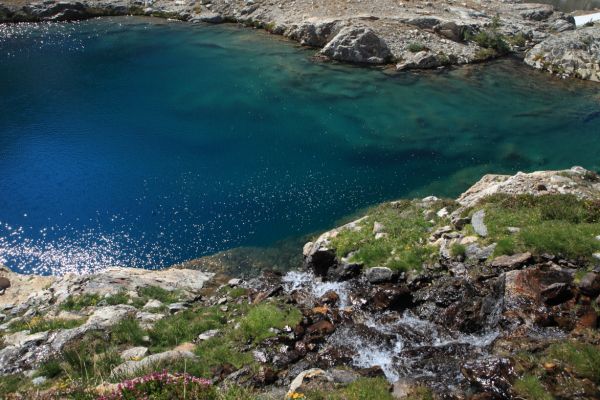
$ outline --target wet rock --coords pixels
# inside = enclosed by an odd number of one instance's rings
[[[305,333],[306,339],[311,342],[315,342],[323,340],[326,335],[331,335],[335,330],[335,326],[330,322],[326,320],[322,320],[313,324],[306,328]]]
[[[387,282],[391,281],[393,276],[393,271],[386,267],[373,267],[365,270],[365,276],[369,283],[374,284],[380,283]]]
[[[582,277],[579,284],[579,288],[583,294],[587,295],[591,297],[594,297],[600,294],[600,274],[593,272],[589,272]]]
[[[527,264],[532,258],[531,253],[528,252],[524,253],[520,253],[509,256],[508,255],[504,255],[497,257],[491,262],[491,266],[494,267],[506,269],[515,269]]]
[[[339,296],[338,295],[335,291],[331,290],[328,290],[324,295],[320,297],[319,302],[322,304],[333,305],[337,304],[339,300]]]
[[[410,52],[404,54],[404,60],[396,65],[396,70],[400,71],[410,69],[428,69],[435,68],[441,65],[443,65],[437,55],[430,51],[425,50],[414,53]]]
[[[520,309],[528,305],[537,305],[541,304],[543,299],[542,290],[550,288],[549,294],[563,286],[558,286],[552,287],[553,284],[562,283],[569,287],[572,281],[572,276],[568,272],[557,270],[553,270],[543,271],[537,268],[524,270],[514,270],[506,272],[505,277],[505,308],[515,308]],[[560,295],[560,289],[556,295]]]
[[[510,382],[514,380],[515,374],[510,360],[503,358],[489,358],[465,363],[461,369],[461,372],[470,383],[485,392],[489,392],[498,398],[512,398],[510,390],[511,386]]]
[[[363,307],[375,311],[394,310],[398,311],[403,310],[412,306],[412,294],[406,285],[399,285],[387,284],[385,285],[373,287],[369,294],[367,302]]]
[[[573,298],[573,294],[569,284],[561,282],[557,282],[550,285],[542,289],[540,293],[545,304],[551,306],[560,304]]]
[[[277,375],[273,369],[267,366],[261,366],[258,371],[254,377],[254,382],[259,386],[264,386],[272,383],[277,380]]]
[[[348,27],[341,30],[322,50],[321,54],[335,60],[353,63],[374,64],[382,64],[387,62],[393,57],[385,41],[378,36],[374,31],[368,28],[356,28]]]
[[[224,22],[224,18],[220,14],[216,13],[210,13],[206,12],[208,13],[202,13],[196,17],[192,18],[191,22],[197,22],[199,21],[208,23],[217,24]]]
[[[479,210],[473,214],[471,219],[471,223],[475,232],[480,236],[482,237],[486,237],[488,235],[488,231],[486,226],[484,222],[485,214],[485,210]]]

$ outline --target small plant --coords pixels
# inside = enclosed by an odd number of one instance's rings
[[[111,332],[111,342],[118,344],[127,344],[140,345],[144,343],[143,337],[147,334],[140,326],[137,320],[133,318],[125,318],[119,322],[119,323],[112,327]]]
[[[456,257],[463,257],[463,259],[466,255],[466,247],[463,245],[458,243],[454,243],[450,248],[450,252],[451,256]]]
[[[421,43],[417,42],[413,42],[408,45],[408,51],[412,52],[413,53],[417,53],[421,51],[427,50],[427,47]]]
[[[549,394],[536,376],[531,375],[527,375],[522,378],[516,381],[513,387],[516,393],[528,400],[552,400],[553,396]]]
[[[589,379],[600,385],[600,353],[597,347],[592,345],[572,342],[555,343],[548,349],[547,353],[551,360],[557,361],[580,377]]]
[[[195,377],[186,373],[180,373],[172,374],[164,371],[152,373],[148,375],[125,381],[119,384],[116,390],[99,398],[102,400],[135,400],[144,398],[163,399],[217,400],[217,393],[216,389],[209,380]]]
[[[518,33],[512,36],[507,38],[507,41],[514,46],[521,47],[525,46],[527,41],[526,37],[522,32],[518,32]]]
[[[482,52],[481,56],[488,55],[502,55],[509,52],[510,48],[506,40],[505,36],[501,34],[499,30],[500,26],[500,20],[497,16],[492,19],[491,25],[473,35],[469,34],[468,39],[473,41],[483,48],[489,50],[483,54]],[[477,58],[484,59],[483,57],[479,57]]]

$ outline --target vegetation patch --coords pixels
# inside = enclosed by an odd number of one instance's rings
[[[552,400],[553,396],[549,394],[540,381],[536,376],[531,375],[527,375],[515,382],[513,386],[514,389],[517,394],[528,400]]]
[[[390,384],[384,378],[379,377],[375,378],[361,378],[349,384],[348,386],[340,388],[334,391],[311,390],[305,394],[298,393],[298,399],[323,400],[391,400],[393,398],[390,392]]]
[[[486,241],[498,243],[494,255],[509,254],[527,251],[537,254],[549,253],[573,259],[592,261],[591,255],[595,252],[600,251],[600,242],[594,238],[600,234],[600,204],[596,201],[579,200],[574,195],[551,195],[537,196],[527,195],[513,196],[498,194],[486,198],[481,206],[486,210],[485,223],[490,234]],[[511,234],[508,230],[509,226],[521,228],[518,232]]]
[[[270,328],[282,329],[286,326],[294,327],[300,322],[302,315],[298,309],[288,305],[277,305],[265,303],[251,308],[247,315],[241,319],[239,329],[236,331],[243,341],[250,342],[259,343],[266,339],[275,335]]]
[[[85,319],[72,319],[46,318],[37,316],[27,320],[13,322],[10,326],[10,330],[13,332],[28,330],[32,333],[42,332],[63,329],[69,329],[77,327],[85,323]]]
[[[190,342],[196,339],[199,334],[209,330],[223,327],[226,323],[227,319],[225,315],[217,306],[205,308],[185,310],[157,321],[153,328],[148,333],[152,344],[151,351],[158,352],[173,347],[185,342]]]
[[[415,270],[420,270],[424,263],[433,261],[438,251],[437,247],[428,245],[427,239],[433,230],[443,222],[447,222],[436,216],[427,215],[426,210],[415,202],[409,201],[401,201],[381,205],[369,211],[367,217],[359,223],[359,230],[344,229],[332,240],[332,244],[336,251],[338,259],[350,255],[350,261],[360,263],[367,267],[383,266],[402,271]],[[373,229],[375,221],[381,224],[386,235],[376,239]],[[440,201],[430,207],[433,209],[440,209],[445,206],[451,211],[455,204],[451,202]]]

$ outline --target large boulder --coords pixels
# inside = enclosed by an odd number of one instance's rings
[[[333,20],[310,20],[301,24],[292,26],[285,32],[285,36],[297,41],[306,46],[319,47],[325,46],[336,32],[336,27],[337,21]]]
[[[600,26],[596,26],[570,31],[563,32],[549,37],[540,43],[528,52],[525,58],[525,62],[532,67],[566,77],[575,77],[593,81],[600,82]]]
[[[320,53],[332,59],[345,62],[365,64],[382,64],[390,61],[393,56],[385,41],[378,36],[374,31],[368,28],[346,27],[339,32],[325,47]]]

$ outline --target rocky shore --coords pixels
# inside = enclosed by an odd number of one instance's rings
[[[535,67],[565,77],[570,76],[597,81],[600,68],[600,56],[598,52],[598,25],[587,27],[580,32],[576,29],[573,16],[555,10],[549,5],[497,0],[483,2],[469,1],[460,3],[450,0],[389,2],[384,0],[365,1],[341,0],[322,2],[311,0],[280,1],[262,0],[211,0],[173,1],[165,0],[147,1],[103,0],[61,1],[49,0],[41,2],[22,0],[1,0],[0,5],[0,22],[35,21],[61,21],[82,19],[108,15],[145,15],[170,18],[193,22],[221,23],[235,22],[285,36],[303,45],[318,48],[317,57],[349,63],[394,65],[397,70],[438,68],[480,62],[509,54],[525,57],[526,63]]]
[[[0,269],[0,398],[18,399],[99,398],[182,398],[205,399],[507,399],[594,399],[600,396],[600,340],[598,318],[600,306],[600,176],[577,166],[569,170],[485,176],[456,200],[431,197],[380,204],[355,221],[322,234],[304,246],[302,265],[290,272],[262,272],[260,276],[243,280],[210,271],[179,268],[154,271],[112,267],[96,274],[49,277],[16,274],[5,268]],[[208,264],[188,264],[205,269]]]

